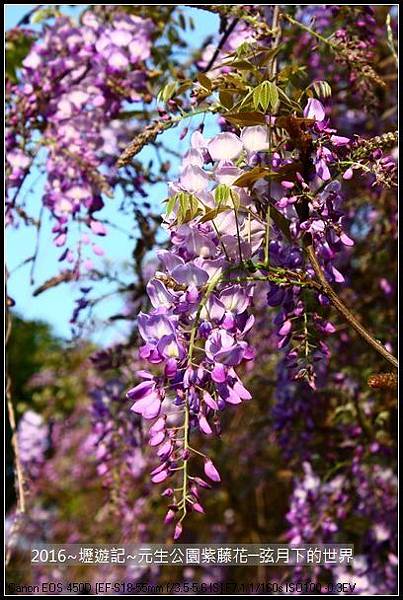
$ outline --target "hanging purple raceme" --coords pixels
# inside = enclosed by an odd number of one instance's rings
[[[111,487],[117,470],[121,473],[120,480],[125,481],[138,478],[142,474],[145,464],[142,454],[141,443],[141,434],[139,418],[135,414],[127,415],[126,405],[122,398],[125,386],[118,380],[110,380],[100,386],[93,387],[90,392],[92,402],[93,440],[97,463],[97,471],[107,487]]]
[[[146,91],[146,74],[143,63],[150,56],[153,25],[150,20],[123,13],[108,23],[103,23],[89,10],[84,13],[80,27],[67,17],[57,16],[53,24],[46,26],[44,36],[33,44],[22,64],[20,83],[9,86],[8,92],[13,100],[7,119],[7,218],[11,223],[14,218],[18,192],[37,157],[45,161],[46,180],[42,202],[51,212],[55,222],[52,230],[56,247],[64,248],[60,259],[79,266],[82,262],[87,269],[92,269],[91,255],[85,249],[90,247],[92,255],[99,256],[105,253],[95,238],[107,235],[107,228],[93,215],[104,206],[103,195],[111,195],[117,172],[114,162],[132,134],[125,121],[117,119],[125,101],[138,102]],[[72,220],[81,220],[85,228],[81,233],[78,248],[71,247],[69,236]],[[34,131],[39,131],[42,136],[35,136]]]
[[[342,209],[341,184],[337,181],[330,181],[332,166],[338,167],[338,163],[349,143],[349,139],[338,135],[329,127],[325,109],[320,101],[309,97],[304,112],[310,136],[309,146],[303,156],[301,150],[296,158],[292,153],[293,146],[281,154],[274,152],[269,163],[274,172],[286,168],[299,161],[299,166],[293,181],[284,180],[270,189],[260,186],[264,198],[274,200],[274,206],[290,223],[288,240],[280,229],[273,224],[270,245],[270,263],[281,268],[296,271],[305,271],[310,278],[314,276],[313,269],[304,255],[302,239],[309,238],[327,279],[333,283],[344,283],[344,277],[335,265],[339,254],[354,243],[346,232],[346,222]],[[268,296],[268,305],[280,308],[273,321],[279,338],[278,347],[285,351],[284,367],[288,370],[290,380],[305,381],[315,390],[320,370],[329,358],[329,350],[325,340],[326,336],[335,332],[335,326],[307,304],[304,290],[297,286],[283,288],[271,281]],[[329,304],[325,295],[318,293],[319,306]]]
[[[313,140],[309,160],[313,170],[304,176],[297,172],[296,183],[277,178],[273,185],[261,180],[253,184],[252,194],[239,178],[257,165],[267,165],[277,174],[298,160],[290,150],[270,154],[270,126],[245,127],[239,136],[231,132],[222,132],[207,141],[199,131],[193,134],[189,151],[185,154],[178,182],[171,184],[164,225],[170,234],[171,249],[158,252],[162,268],[148,284],[147,291],[153,308],[150,313],[138,315],[138,330],[145,343],[140,349],[140,358],[164,368],[160,376],[144,370],[137,374],[144,380],[127,394],[134,401],[133,410],[147,419],[157,419],[150,429],[150,445],[157,448],[160,463],[152,473],[152,482],[161,483],[175,473],[182,472],[182,486],[168,487],[164,494],[172,496],[169,520],[179,511],[179,527],[175,535],[180,536],[182,521],[188,509],[201,510],[198,488],[208,484],[202,479],[189,477],[187,463],[194,453],[203,456],[205,476],[212,481],[220,481],[218,471],[206,456],[189,445],[189,430],[198,429],[207,436],[220,432],[220,411],[228,404],[237,404],[250,398],[234,368],[255,356],[245,337],[255,321],[248,311],[252,303],[254,277],[245,277],[248,263],[265,274],[265,268],[252,261],[266,261],[266,267],[313,277],[311,265],[306,265],[300,239],[309,233],[329,281],[343,281],[333,262],[339,250],[354,243],[344,231],[339,184],[324,184],[331,176],[329,170],[349,141],[329,129],[324,108],[320,101],[310,98],[305,109]],[[298,285],[284,286],[284,280],[271,279],[268,297],[269,306],[282,306],[275,318],[280,347],[285,349],[285,363],[290,381],[305,380],[314,389],[318,372],[328,360],[329,352],[322,336],[335,332],[334,326],[315,311],[308,311]],[[271,203],[290,221],[290,234],[288,238],[274,225],[264,224],[256,209],[256,197],[263,205]],[[306,218],[302,219],[300,207],[307,204]],[[308,319],[314,326],[315,336],[308,326]],[[326,304],[327,298],[319,298],[319,303]]]
[[[228,405],[236,405],[252,398],[235,370],[244,361],[254,358],[254,352],[246,338],[255,320],[249,312],[253,297],[253,285],[238,284],[237,277],[241,271],[241,261],[249,259],[258,252],[263,240],[263,228],[258,226],[251,230],[246,211],[241,210],[252,202],[246,190],[228,187],[242,172],[233,161],[245,150],[242,140],[234,134],[219,134],[207,142],[198,132],[192,136],[192,147],[185,156],[179,182],[172,184],[168,207],[173,206],[165,217],[165,226],[171,237],[171,249],[159,251],[162,268],[148,284],[147,291],[153,308],[148,314],[140,313],[138,317],[138,330],[145,343],[140,349],[140,357],[153,365],[160,365],[161,376],[144,370],[137,373],[143,381],[127,393],[134,402],[132,409],[148,420],[154,420],[149,430],[149,443],[155,450],[161,462],[151,473],[153,483],[169,482],[179,477],[179,487],[170,484],[162,494],[170,497],[171,504],[166,520],[173,521],[179,515],[174,536],[178,538],[182,530],[182,521],[188,509],[204,513],[199,497],[200,489],[220,481],[219,470],[207,456],[190,446],[190,433],[197,429],[207,436],[221,433],[220,414]],[[188,461],[198,455],[203,465],[203,477],[189,473]],[[182,204],[182,198],[195,203],[195,213],[187,223],[182,222],[189,205]],[[205,216],[213,212],[211,221],[199,216],[200,205]],[[217,210],[217,199],[221,193],[225,198]]]

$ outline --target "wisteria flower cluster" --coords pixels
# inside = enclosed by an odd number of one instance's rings
[[[314,582],[353,583],[353,594],[390,594],[396,590],[396,359],[394,355],[395,284],[397,221],[394,193],[397,171],[395,9],[384,6],[201,5],[194,9],[153,5],[149,7],[95,5],[84,8],[77,22],[52,8],[36,31],[18,27],[9,36],[15,45],[7,81],[7,216],[10,223],[26,222],[41,230],[21,192],[41,162],[45,179],[42,203],[53,219],[52,241],[67,269],[35,291],[84,277],[71,321],[74,326],[96,307],[96,280],[109,280],[125,305],[108,320],[128,333],[108,348],[75,342],[83,353],[66,385],[65,371],[44,352],[43,366],[23,388],[15,365],[8,387],[9,419],[19,424],[11,442],[15,451],[16,501],[11,535],[14,552],[22,553],[25,538],[79,541],[89,528],[103,541],[196,541],[233,542],[233,538],[316,544],[354,543],[354,565],[296,567],[293,572]],[[106,263],[97,271],[92,257],[104,255],[99,239],[113,226],[135,242],[124,265]],[[195,23],[188,12],[219,14],[219,39],[208,39],[186,59]],[[134,217],[133,236],[126,224],[101,218],[99,212],[117,189],[125,193],[118,211],[126,220],[129,208]],[[216,568],[201,574],[186,568],[180,577],[225,582],[229,572]],[[125,571],[124,578],[165,582],[163,567],[145,573]],[[159,187],[145,200],[149,185],[169,181],[162,211],[158,210]],[[59,363],[74,354],[74,345],[60,344]],[[28,395],[12,415],[14,386],[17,396]],[[273,581],[283,581],[284,570],[273,568]],[[109,572],[100,568],[90,576],[97,581]],[[44,569],[30,578],[46,580]]]
[[[96,238],[107,234],[106,226],[94,215],[104,206],[104,195],[110,196],[116,180],[115,156],[131,137],[132,128],[117,120],[124,103],[139,101],[147,90],[144,62],[150,55],[153,24],[151,20],[123,13],[115,17],[111,23],[103,23],[90,11],[86,11],[79,26],[66,16],[56,17],[54,23],[46,27],[43,37],[34,42],[22,64],[21,77],[18,84],[10,84],[10,108],[7,120],[8,219],[13,220],[19,190],[37,157],[45,160],[46,179],[43,202],[55,219],[53,229],[55,246],[64,249],[60,259],[75,264],[85,261],[85,268],[90,269],[92,265],[91,255],[86,254],[85,248],[89,245],[96,256],[104,253]],[[73,220],[81,222],[84,226],[78,247],[68,245],[68,232]],[[33,134],[39,130],[41,138]]]
[[[177,511],[181,513],[175,533],[176,539],[180,535],[182,521],[188,508],[203,511],[199,498],[199,487],[210,485],[203,479],[189,475],[187,463],[193,454],[201,455],[204,462],[204,473],[210,481],[220,482],[218,470],[207,456],[189,445],[189,432],[196,428],[207,436],[220,432],[220,412],[229,404],[235,405],[252,398],[234,369],[243,362],[254,358],[254,351],[245,337],[255,324],[250,309],[253,304],[253,277],[245,277],[245,261],[263,260],[263,246],[268,232],[254,209],[251,192],[242,185],[241,175],[257,163],[269,163],[278,171],[293,160],[278,154],[268,158],[269,128],[265,126],[245,127],[239,135],[225,131],[206,141],[200,132],[193,133],[190,150],[185,154],[179,180],[171,185],[164,225],[170,234],[172,248],[158,253],[164,271],[157,273],[146,287],[153,309],[149,314],[140,313],[138,317],[139,332],[145,343],[139,350],[140,357],[164,369],[161,377],[144,370],[137,374],[144,380],[127,394],[134,402],[132,409],[147,419],[157,419],[149,429],[150,445],[157,448],[160,464],[152,472],[152,481],[159,484],[178,472],[182,474],[182,487],[167,487],[164,493],[172,498],[167,520],[173,520]],[[293,221],[294,239],[286,240],[278,229],[274,228],[269,246],[271,265],[282,269],[291,268],[300,274],[305,263],[297,241],[303,231],[309,231],[328,262],[336,255],[336,249],[353,243],[341,227],[342,212],[335,210],[333,189],[326,188],[321,199],[310,201],[309,218],[301,223],[292,205],[310,194],[311,189],[300,174],[300,182],[296,186],[284,180],[278,186],[277,195],[283,194],[275,206]],[[298,299],[299,284],[284,289],[284,281],[270,284],[269,302],[272,307],[283,302],[284,309],[277,314],[279,346],[287,349],[288,365],[295,379],[307,378],[314,386],[314,372],[299,363],[299,347],[304,346],[305,355],[311,356],[316,344],[295,334],[298,345],[291,344],[293,321],[306,318],[303,302]],[[306,111],[315,126],[323,130],[324,110],[319,101],[308,101]],[[313,319],[320,335],[334,332],[334,327],[316,314]],[[327,346],[320,340],[314,361],[327,356]],[[264,202],[267,189],[259,183],[254,187]],[[349,141],[331,134],[336,147]],[[322,179],[329,179],[331,175],[320,166],[318,174]],[[332,280],[339,272],[330,265],[327,271]],[[326,155],[329,162],[336,159],[329,149]],[[324,145],[317,149],[323,154]]]

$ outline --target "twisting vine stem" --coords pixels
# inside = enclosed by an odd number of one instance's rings
[[[315,274],[321,285],[324,293],[329,299],[333,305],[340,313],[343,317],[363,339],[385,359],[396,368],[398,368],[398,361],[379,341],[375,339],[357,319],[351,311],[347,308],[327,281],[317,258],[312,244],[307,244],[305,249]]]

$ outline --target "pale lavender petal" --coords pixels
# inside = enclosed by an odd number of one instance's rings
[[[242,141],[245,148],[248,152],[257,152],[267,150],[269,147],[269,137],[268,128],[263,126],[258,125],[244,128],[241,133],[240,138]]]
[[[310,119],[314,119],[318,121],[324,121],[325,117],[326,117],[324,108],[319,100],[313,98],[309,98],[306,106],[304,110],[304,117]]]
[[[343,233],[342,233],[340,237],[341,240],[344,245],[349,246],[354,246],[354,240],[351,239],[347,234]]]
[[[156,422],[150,427],[149,432],[150,435],[154,435],[156,433],[165,429],[166,419],[164,416],[158,418]]]
[[[202,269],[191,263],[189,263],[184,265],[180,265],[172,271],[172,277],[179,283],[190,285],[191,284],[198,286],[204,285],[209,280],[208,274]]]
[[[236,394],[243,400],[250,400],[252,397],[248,390],[246,389],[240,381],[238,381],[234,384],[233,388]]]
[[[232,164],[224,164],[226,163],[218,165],[220,166],[215,170],[215,177],[219,184],[224,184],[228,186],[233,185],[234,181],[241,176],[242,170]]]
[[[333,144],[337,146],[340,146],[348,144],[350,141],[350,139],[346,137],[334,135],[331,135],[330,139]]]
[[[182,258],[167,250],[161,250],[157,252],[158,257],[161,261],[169,273],[177,266],[186,264]]]
[[[175,296],[170,292],[167,289],[163,282],[159,280],[154,278],[148,282],[146,287],[147,293],[153,306],[158,309],[161,306],[171,306],[175,299]]]
[[[243,145],[239,137],[233,133],[227,132],[216,134],[208,143],[208,150],[210,155],[213,160],[232,160],[238,157],[242,151]]]
[[[182,171],[180,178],[180,184],[183,189],[191,193],[197,193],[203,191],[208,185],[209,181],[209,177],[201,168],[197,166],[187,165]]]

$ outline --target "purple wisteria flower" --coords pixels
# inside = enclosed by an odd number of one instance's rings
[[[10,92],[14,100],[8,113],[7,148],[7,183],[8,219],[12,220],[13,204],[11,199],[24,180],[37,153],[37,122],[41,123],[41,146],[45,150],[46,181],[42,200],[56,222],[53,232],[56,247],[66,247],[70,239],[70,226],[79,213],[89,232],[83,232],[80,242],[80,252],[68,246],[59,259],[82,264],[84,268],[92,269],[92,261],[84,255],[89,250],[96,255],[102,255],[103,251],[96,243],[90,244],[90,236],[106,236],[106,228],[93,215],[104,206],[104,195],[110,196],[116,181],[115,157],[125,147],[132,136],[132,126],[118,118],[124,102],[128,100],[138,101],[146,91],[146,75],[143,61],[150,56],[154,23],[150,20],[126,13],[116,13],[111,21],[100,20],[91,10],[85,10],[79,25],[66,16],[58,16],[47,26],[41,39],[34,42],[23,61],[18,84],[12,84]],[[135,178],[134,185],[140,189],[140,178]],[[110,77],[115,81],[115,86],[110,86]]]
[[[324,121],[326,117],[325,110],[321,102],[314,98],[309,98],[306,106],[304,110],[304,117],[310,119],[314,119],[320,122]]]

